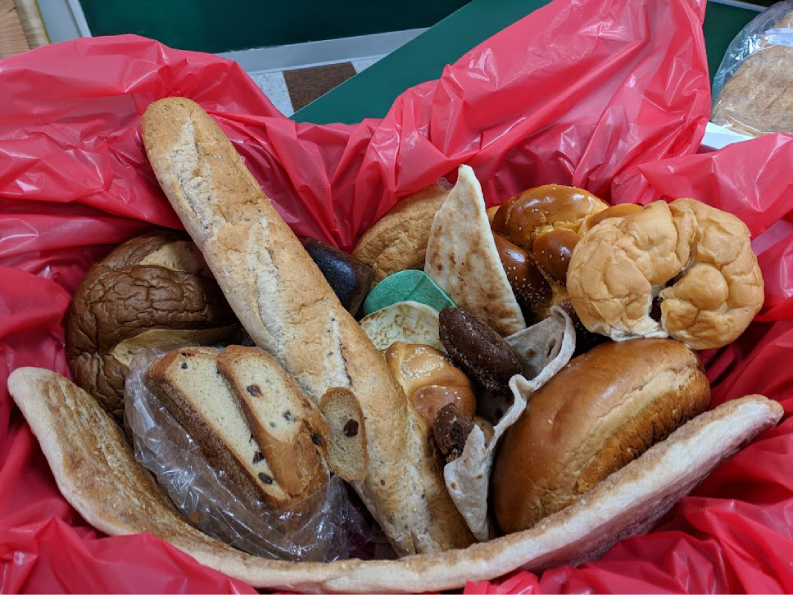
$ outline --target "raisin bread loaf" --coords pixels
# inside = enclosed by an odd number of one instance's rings
[[[274,358],[260,348],[237,346],[230,346],[220,352],[217,359],[218,372],[224,377],[237,399],[250,427],[252,434],[280,487],[291,497],[299,497],[316,489],[320,479],[326,477],[323,460],[327,452],[328,425],[316,407],[302,392],[294,379],[284,371]]]

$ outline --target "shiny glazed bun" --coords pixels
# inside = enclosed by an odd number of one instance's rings
[[[693,349],[705,349],[723,346],[735,340],[746,328],[762,305],[764,296],[762,275],[751,246],[749,229],[737,217],[691,199],[679,199],[669,204],[662,201],[655,202],[628,216],[604,220],[588,232],[577,245],[573,253],[568,273],[567,288],[572,304],[582,323],[588,330],[606,335],[616,340],[637,337],[674,337]],[[654,298],[660,297],[660,321],[651,316]]]
[[[509,238],[514,242],[530,250],[537,237],[554,229],[567,229],[576,232],[584,219],[606,209],[609,205],[597,197],[582,189],[569,186],[551,184],[528,190],[511,198],[500,206],[493,219],[493,230]]]
[[[495,235],[502,262],[519,303],[526,313],[536,320],[547,318],[553,305],[560,305],[569,300],[565,289],[567,269],[573,249],[580,237],[578,230],[582,223],[590,217],[607,209],[608,204],[583,189],[562,185],[550,184],[528,190],[507,200],[492,215],[491,227]],[[515,269],[515,259],[507,257],[508,253],[515,253],[515,249],[523,251],[521,255],[528,263],[521,269]]]
[[[453,404],[464,414],[473,418],[476,408],[476,399],[473,385],[466,375],[460,370],[440,351],[427,345],[411,344],[397,341],[386,350],[385,355],[389,368],[416,411],[431,429],[438,411],[446,405]]]
[[[601,345],[576,358],[531,397],[526,411],[506,433],[497,454],[492,479],[492,501],[498,526],[506,533],[527,529],[543,518],[564,508],[605,478],[645,452],[649,447],[663,439],[685,422],[707,409],[710,401],[710,389],[697,355],[680,343],[669,339],[644,339]]]

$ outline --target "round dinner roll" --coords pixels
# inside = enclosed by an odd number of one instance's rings
[[[509,533],[527,529],[545,517],[563,509],[602,480],[642,454],[654,444],[664,439],[684,423],[707,409],[710,402],[710,388],[697,355],[679,342],[668,339],[642,339],[624,342],[603,344],[576,358],[532,396],[524,413],[505,434],[496,456],[492,479],[492,501],[496,520],[502,532]]]
[[[678,199],[671,203],[657,201],[632,214],[602,221],[584,235],[573,251],[568,271],[567,288],[571,302],[583,325],[590,331],[609,336],[615,340],[640,337],[674,337],[693,349],[716,348],[733,342],[747,327],[762,306],[764,296],[762,275],[756,257],[752,251],[750,232],[744,223],[733,215],[691,199]],[[660,298],[660,317],[653,316],[655,297]]]
[[[428,241],[434,215],[446,199],[452,186],[443,178],[418,192],[404,197],[389,211],[360,237],[351,255],[373,268],[377,283],[389,275],[406,269],[423,269]]]

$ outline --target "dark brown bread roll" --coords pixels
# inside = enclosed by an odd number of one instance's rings
[[[124,383],[132,357],[144,348],[160,348],[166,351],[182,345],[209,345],[231,339],[239,330],[239,324],[198,249],[186,233],[164,230],[157,230],[145,233],[122,244],[90,269],[79,285],[64,319],[67,360],[76,384],[96,398],[104,408],[120,422],[123,414]]]
[[[325,278],[339,299],[343,307],[354,316],[358,313],[374,279],[374,272],[371,266],[333,246],[314,238],[304,238],[302,242],[305,249],[317,265]]]
[[[509,533],[529,528],[543,518],[564,508],[608,476],[642,454],[654,444],[664,439],[685,422],[706,410],[710,401],[710,388],[697,355],[679,342],[666,339],[642,339],[602,345],[575,359],[532,397],[525,412],[504,436],[495,461],[492,481],[494,514],[502,531]]]
[[[513,376],[522,372],[519,360],[509,345],[494,329],[472,314],[460,308],[446,307],[439,314],[439,336],[452,362],[484,389],[499,394],[509,392],[508,383]]]

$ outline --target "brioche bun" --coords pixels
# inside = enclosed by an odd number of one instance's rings
[[[710,388],[697,355],[680,343],[669,339],[643,339],[625,342],[603,344],[574,360],[531,397],[526,411],[504,436],[494,464],[492,500],[496,519],[501,530],[507,533],[528,529],[544,517],[562,510],[605,478],[645,452],[655,443],[663,439],[684,423],[707,409],[710,401]]]

